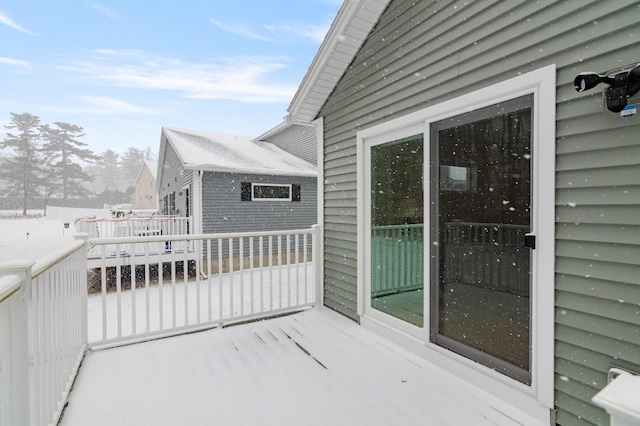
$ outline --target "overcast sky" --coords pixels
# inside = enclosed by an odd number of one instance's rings
[[[62,120],[85,128],[86,135],[83,139],[97,154],[109,148],[121,153],[129,146],[158,150],[161,126],[178,127],[252,136],[258,136],[281,122],[292,98],[341,4],[342,0],[153,0],[104,0],[100,2],[77,0],[0,0],[0,140],[4,138],[10,114],[27,112],[39,116],[43,124]]]

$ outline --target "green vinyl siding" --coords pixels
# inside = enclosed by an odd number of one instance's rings
[[[625,120],[603,108],[602,86],[580,94],[573,89],[573,78],[581,71],[601,72],[640,62],[640,0],[608,1],[417,1],[392,0],[318,115],[324,117],[323,166],[324,170],[325,264],[325,304],[356,320],[357,251],[356,132],[550,64],[557,65],[556,182],[556,376],[555,395],[558,425],[608,425],[608,415],[589,401],[606,383],[606,374],[610,364],[640,372],[640,128],[640,117]]]

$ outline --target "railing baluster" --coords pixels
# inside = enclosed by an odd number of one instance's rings
[[[188,275],[188,260],[187,256],[188,254],[186,248],[186,244],[183,256],[183,283],[184,291],[183,289],[184,297],[184,325],[189,325],[189,308]]]
[[[278,234],[278,281],[279,285],[278,300],[278,307],[281,308],[283,307],[283,292],[282,271],[283,267],[282,262],[282,236]]]
[[[132,335],[138,334],[136,332],[136,324],[137,320],[136,311],[136,274],[135,255],[130,256],[130,275],[131,297],[131,304],[132,308],[131,312],[132,324]]]
[[[242,237],[239,237],[239,263],[240,285],[240,315],[244,317],[244,307],[245,303],[244,294],[244,251],[243,252],[244,241]]]
[[[249,239],[249,253],[250,275],[250,314],[254,314],[254,255],[254,238],[252,235]]]
[[[121,261],[120,244],[116,244],[116,283],[117,305],[117,337],[121,338],[122,334],[122,312],[121,289]]]
[[[300,247],[299,249],[300,235],[295,233],[295,265],[296,287],[296,293],[297,305],[301,305],[300,282]]]
[[[264,285],[264,257],[263,242],[263,238],[261,235],[259,238],[259,267],[260,273],[259,278],[260,284],[259,288],[260,300],[260,313],[264,312],[264,297],[263,293]]]
[[[171,301],[172,327],[176,329],[177,319],[176,293],[176,244],[175,240],[171,245]]]
[[[303,284],[304,292],[304,304],[308,303],[308,246],[308,235],[306,232],[303,237],[303,244],[304,248],[303,252],[304,258],[304,280]]]
[[[208,296],[207,300],[208,312],[208,321],[211,322],[212,320],[212,276],[211,271],[212,267],[211,244],[211,239],[206,239],[207,249],[207,276]]]
[[[234,308],[234,296],[233,273],[234,265],[233,242],[233,238],[228,238],[229,262],[229,279],[230,301],[229,303],[230,307],[230,316],[232,319],[235,315]]]
[[[101,285],[102,323],[102,340],[107,340],[107,305],[106,301],[107,291],[107,285],[106,278],[107,280],[106,265],[106,246],[103,244],[100,248],[101,252]]]
[[[196,288],[196,324],[201,322],[201,267],[200,259],[202,258],[201,251],[202,245],[202,241],[198,242],[199,252],[194,265],[195,270]]]
[[[150,291],[149,287],[150,285],[150,267],[149,248],[148,244],[145,248],[145,308],[146,306],[145,313],[145,332],[149,333],[151,329],[150,326]]]
[[[220,322],[222,322],[224,318],[223,311],[223,262],[222,264],[223,256],[222,250],[223,248],[223,243],[222,238],[218,238],[218,282],[219,310],[219,314]]]
[[[273,310],[273,297],[274,299],[273,290],[273,255],[272,251],[273,251],[272,237],[273,236],[269,235],[268,240],[268,244],[269,244],[268,248],[269,264],[269,310]]]
[[[287,285],[288,289],[287,296],[287,307],[291,307],[292,303],[291,299],[292,295],[291,270],[291,249],[290,234],[286,234],[287,251],[286,249],[287,255]]]

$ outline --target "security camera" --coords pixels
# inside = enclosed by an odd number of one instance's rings
[[[640,64],[630,71],[619,73],[612,77],[591,72],[580,73],[574,80],[574,86],[577,92],[582,92],[591,89],[601,83],[607,84],[605,91],[605,95],[608,109],[613,112],[620,112],[627,104],[627,99],[637,93],[640,89]]]

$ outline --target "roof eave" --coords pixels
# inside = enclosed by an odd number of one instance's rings
[[[341,78],[389,2],[389,0],[357,0],[344,2],[320,47],[287,110],[291,121],[310,122],[317,118],[318,113]],[[333,81],[333,85],[318,92],[313,90],[321,77],[328,81]],[[314,96],[313,102],[310,102],[312,92]]]
[[[313,170],[299,170],[277,169],[251,168],[244,167],[234,168],[227,168],[214,165],[202,164],[185,164],[184,168],[188,170],[193,170],[209,172],[232,173],[237,174],[242,173],[263,175],[286,176],[317,177],[317,171]]]

